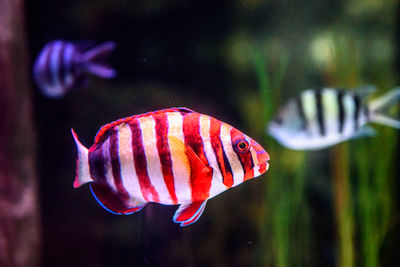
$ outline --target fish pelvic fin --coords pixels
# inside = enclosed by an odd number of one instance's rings
[[[389,114],[385,114],[384,111],[395,105],[399,103],[400,99],[400,87],[397,87],[380,97],[370,102],[369,106],[370,114],[371,121],[395,128],[400,130],[400,119],[393,118]]]
[[[77,158],[76,176],[73,185],[74,188],[80,187],[82,185],[89,182],[92,182],[93,180],[90,175],[88,156],[88,149],[79,142],[77,134],[73,131],[75,130],[71,129],[72,134],[74,138],[77,148],[78,155]]]
[[[207,200],[203,200],[205,201],[199,201],[187,204],[181,204],[177,210],[172,220],[176,223],[180,223],[181,227],[190,225],[198,220],[202,214],[206,205]]]
[[[89,72],[97,76],[104,78],[114,78],[116,75],[116,70],[114,69],[105,62],[105,59],[115,50],[116,44],[110,41],[111,42],[106,42],[95,47],[89,50],[83,54],[82,60],[84,68]]]

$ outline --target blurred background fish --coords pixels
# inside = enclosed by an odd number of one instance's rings
[[[400,88],[396,88],[379,98],[367,103],[367,97],[377,89],[373,86],[367,86],[353,91],[347,91],[343,89],[329,88],[304,90],[298,97],[291,100],[279,110],[276,116],[268,125],[268,132],[283,145],[289,148],[297,150],[312,150],[321,149],[344,141],[349,139],[367,136],[375,136],[375,130],[365,124],[372,122],[383,124],[395,128],[400,129],[400,121],[393,118],[382,112],[397,102],[400,98]]]
[[[83,86],[87,83],[87,72],[103,78],[114,78],[117,72],[105,63],[105,59],[115,48],[115,42],[106,42],[100,45],[93,47],[94,42],[88,41],[83,41],[74,43],[58,40],[49,43],[44,47],[37,58],[34,67],[33,74],[37,85],[43,94],[51,98],[58,98],[62,97],[71,89]]]

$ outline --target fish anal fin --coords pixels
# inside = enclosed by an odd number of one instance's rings
[[[143,202],[135,200],[124,201],[117,194],[112,191],[109,187],[95,183],[91,183],[90,186],[93,195],[99,204],[105,209],[110,212],[114,214],[122,215],[126,215],[131,214],[140,210],[145,206],[146,202]]]
[[[363,137],[375,137],[377,134],[376,130],[369,126],[365,126],[361,128],[351,137],[351,139],[355,139]]]
[[[200,217],[203,212],[206,205],[207,200],[203,200],[205,201],[199,201],[187,204],[181,204],[175,214],[173,218],[174,222],[179,223],[180,223],[180,226],[186,226],[191,224],[197,221]]]

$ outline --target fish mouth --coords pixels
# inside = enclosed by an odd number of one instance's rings
[[[268,170],[269,168],[269,163],[270,157],[266,150],[261,147],[258,143],[253,140],[252,141],[252,152],[255,165],[255,167],[258,167],[259,173],[262,174]],[[255,151],[255,155],[253,154]]]
[[[270,159],[270,157],[268,153],[264,150],[262,151],[256,151],[257,156],[258,160],[261,164],[267,164]]]
[[[269,162],[266,162],[266,168],[265,166],[266,170],[267,172],[268,170],[270,165]]]
[[[262,156],[267,157],[263,162],[265,162],[260,164],[259,165],[259,173],[262,174],[266,172],[267,170],[268,172],[269,167],[270,163],[269,165],[269,160],[270,160],[269,156],[266,152],[265,154],[267,154]]]

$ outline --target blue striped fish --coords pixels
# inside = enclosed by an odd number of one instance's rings
[[[351,91],[333,88],[325,88],[316,90],[312,89],[304,91],[297,97],[291,100],[279,110],[274,119],[268,124],[268,133],[275,138],[284,146],[296,150],[315,150],[325,148],[350,139],[366,136],[375,136],[375,130],[365,124],[372,122],[383,124],[395,128],[400,129],[400,121],[390,117],[382,112],[400,99],[400,89],[396,88],[379,98],[368,103],[367,98],[371,93],[375,91],[375,87],[371,86],[367,86]]]
[[[58,40],[49,43],[43,48],[36,60],[33,71],[34,79],[41,92],[48,97],[53,98],[59,98],[64,96],[70,89],[82,86],[87,82],[87,77],[86,72],[104,78],[112,78],[116,76],[116,71],[103,62],[107,56],[115,49],[115,42],[107,42],[89,49],[88,42],[83,42],[79,44]]]
[[[72,130],[78,150],[77,173],[74,183],[75,188],[89,182],[93,194],[97,201],[107,210],[116,214],[129,214],[139,211],[149,202],[153,202],[169,205],[180,205],[174,216],[174,221],[182,226],[187,226],[197,221],[204,210],[207,200],[230,188],[266,172],[269,166],[269,155],[258,143],[238,130],[229,125],[209,116],[198,113],[186,108],[172,108],[133,116],[118,120],[102,127],[96,136],[94,144],[88,150],[79,142],[76,134]]]

